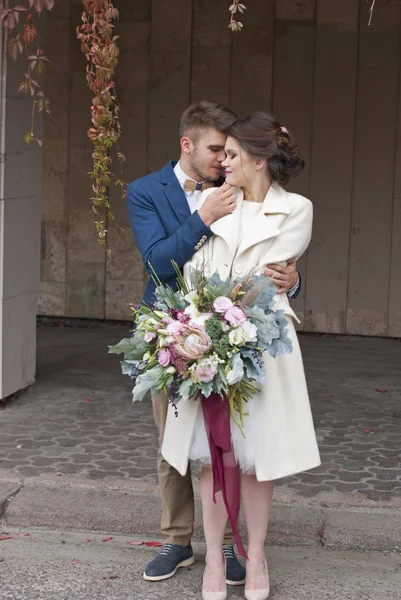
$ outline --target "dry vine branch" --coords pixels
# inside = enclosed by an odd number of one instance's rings
[[[118,62],[119,50],[117,44],[118,36],[114,36],[114,28],[113,21],[118,18],[119,12],[114,6],[112,0],[82,0],[84,10],[82,14],[82,25],[78,26],[76,30],[78,38],[81,42],[81,49],[88,62],[86,69],[86,77],[88,85],[94,96],[92,100],[91,113],[92,126],[88,131],[88,135],[94,146],[93,155],[93,169],[90,175],[93,180],[92,189],[95,195],[91,198],[93,203],[93,210],[98,216],[100,206],[106,210],[107,220],[114,220],[109,200],[109,188],[112,183],[124,189],[125,185],[121,179],[115,177],[111,171],[112,163],[111,151],[115,146],[118,150],[118,143],[121,133],[121,127],[119,113],[119,107],[113,79],[114,71]],[[110,251],[106,244],[107,231],[104,220],[96,220],[95,223],[100,243],[110,255]],[[117,155],[121,166],[125,159],[122,153],[118,151]]]

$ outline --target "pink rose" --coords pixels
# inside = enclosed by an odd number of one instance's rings
[[[224,315],[224,317],[232,326],[236,326],[241,324],[245,322],[247,318],[243,310],[238,307],[234,306],[233,307],[226,311]]]
[[[190,325],[185,325],[181,334],[176,337],[177,341],[176,351],[185,358],[195,360],[200,358],[211,348],[212,344],[210,337],[207,334],[203,327],[195,324]]]
[[[205,383],[210,382],[213,380],[218,371],[218,369],[216,365],[206,362],[204,364],[200,363],[195,370],[195,374],[198,380]]]
[[[167,316],[162,319],[162,322],[166,324],[170,324],[173,323],[173,319],[171,317]]]
[[[216,312],[220,313],[224,313],[228,310],[233,307],[233,303],[232,302],[228,297],[220,296],[215,299],[213,303],[213,306]]]
[[[179,321],[174,321],[169,324],[168,324],[166,328],[170,336],[174,337],[181,334],[183,330],[184,326],[184,324]]]
[[[161,366],[165,367],[169,365],[170,361],[170,352],[168,349],[164,348],[165,349],[161,349],[158,353],[158,361]]]
[[[146,332],[144,336],[144,339],[146,343],[150,343],[152,340],[156,338],[156,334],[152,332]]]

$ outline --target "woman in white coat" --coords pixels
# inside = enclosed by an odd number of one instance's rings
[[[268,263],[285,263],[292,257],[299,258],[307,248],[311,236],[313,211],[311,202],[302,196],[286,192],[281,186],[301,171],[304,165],[297,146],[288,131],[270,114],[259,112],[235,123],[228,132],[225,167],[226,182],[236,188],[236,205],[233,212],[210,226],[215,234],[193,257],[184,270],[184,276],[190,267],[204,262],[211,274],[217,270],[223,278],[240,275],[256,267],[263,271]],[[241,471],[241,496],[248,532],[248,553],[245,597],[249,600],[263,600],[269,596],[269,581],[264,549],[273,489],[273,480],[318,466],[320,462],[311,413],[301,354],[293,322],[296,317],[285,294],[279,294],[275,309],[283,309],[288,321],[288,333],[293,345],[293,352],[273,359],[265,352],[266,381],[259,393],[248,403],[244,439],[235,424],[231,425],[232,442],[237,463]],[[189,459],[202,461],[203,465],[200,482],[204,527],[207,549],[203,588],[203,600],[222,600],[226,598],[224,560],[221,549],[227,515],[221,492],[216,495],[217,502],[213,503],[213,482],[208,441],[199,402],[181,402],[177,419],[169,409],[162,451],[165,459],[182,474],[186,473]],[[203,193],[202,202],[212,190],[208,190]]]

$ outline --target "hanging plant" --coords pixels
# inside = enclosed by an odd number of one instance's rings
[[[84,10],[82,14],[82,24],[76,28],[77,36],[81,43],[81,49],[88,62],[86,69],[86,79],[93,96],[91,108],[91,118],[92,126],[88,131],[88,136],[93,144],[93,169],[90,175],[93,180],[92,190],[94,194],[92,198],[93,208],[96,215],[100,214],[99,208],[104,208],[106,212],[106,221],[114,220],[109,200],[109,190],[112,183],[120,187],[124,192],[125,186],[123,181],[112,174],[112,149],[116,148],[121,171],[125,158],[118,148],[118,141],[121,134],[120,114],[113,76],[118,62],[119,50],[117,44],[118,36],[114,35],[114,22],[120,15],[111,0],[82,0]],[[105,227],[105,220],[96,220],[95,224],[100,242],[109,254],[106,244],[107,229]]]
[[[246,6],[239,0],[232,0],[232,4],[229,6],[230,18],[230,22],[228,26],[233,32],[237,31],[241,31],[243,27],[243,23],[235,19],[236,12],[242,14],[246,10]]]
[[[23,78],[18,84],[18,91],[32,97],[32,105],[30,129],[25,136],[25,142],[29,144],[35,142],[42,146],[42,140],[35,135],[35,119],[36,113],[43,111],[50,113],[50,103],[41,88],[40,78],[50,61],[43,53],[42,48],[36,43],[37,31],[35,24],[35,20],[44,9],[49,10],[53,8],[55,0],[27,0],[25,6],[19,5],[9,8],[0,0],[0,15],[4,28],[9,34],[13,33],[14,37],[10,37],[8,41],[8,48],[10,56],[15,60],[19,58],[25,58],[27,67]]]

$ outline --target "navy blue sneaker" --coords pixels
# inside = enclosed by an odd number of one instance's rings
[[[164,544],[159,554],[148,563],[143,574],[143,578],[148,581],[161,581],[169,578],[175,575],[179,567],[187,567],[191,565],[195,562],[192,546],[184,546],[173,544]]]
[[[223,551],[226,561],[226,585],[236,586],[245,585],[246,572],[245,567],[241,564],[236,555],[233,546],[227,545],[223,545]]]

